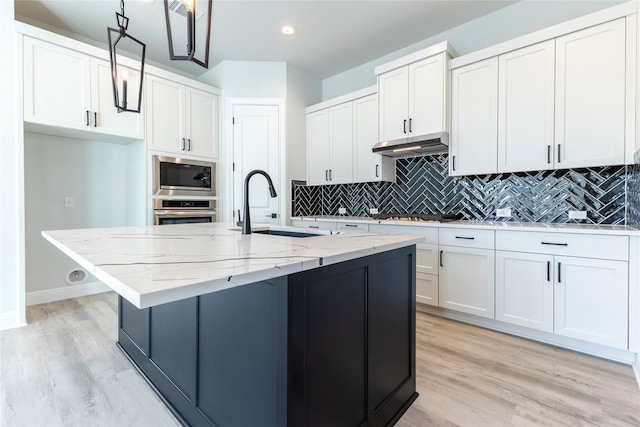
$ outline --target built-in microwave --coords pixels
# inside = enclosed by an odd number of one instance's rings
[[[195,160],[155,155],[152,158],[153,180],[153,194],[167,196],[216,196],[216,164],[212,162],[208,162]]]

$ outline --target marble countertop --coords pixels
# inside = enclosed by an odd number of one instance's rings
[[[422,242],[424,238],[419,236],[356,232],[326,232],[322,235],[304,238],[260,234],[242,235],[237,226],[227,223],[133,227],[42,231],[43,237],[112,289],[139,308],[144,308],[273,278],[411,245]],[[265,225],[253,224],[253,231],[269,228]],[[283,229],[287,227],[271,227]]]
[[[640,236],[640,230],[634,227],[615,225],[601,225],[570,223],[542,223],[503,221],[449,221],[441,222],[431,221],[381,220],[368,217],[330,216],[312,216],[308,217],[292,217],[292,220],[359,223],[366,224],[399,225],[411,227],[424,227],[457,228],[461,227],[510,231],[553,232],[584,234],[600,234],[634,236]]]

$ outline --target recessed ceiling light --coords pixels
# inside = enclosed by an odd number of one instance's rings
[[[286,24],[281,27],[281,32],[286,35],[293,35],[296,31],[296,30],[293,26],[289,24]]]

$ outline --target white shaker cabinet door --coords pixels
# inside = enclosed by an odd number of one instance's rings
[[[91,97],[92,109],[92,122],[93,130],[101,133],[124,136],[139,139],[144,139],[144,106],[142,106],[140,114],[131,112],[119,112],[115,106],[110,62],[95,58],[91,58],[92,92]],[[128,100],[137,104],[139,94],[140,72],[127,67],[129,71],[128,88],[127,92]]]
[[[439,281],[438,278],[438,244],[430,244],[418,243],[416,246],[416,301],[420,303],[431,305],[438,306]]]
[[[329,117],[329,109],[323,109],[307,115],[306,122],[307,126],[306,130],[307,140],[307,185],[313,185],[328,184],[329,180],[328,176],[329,166],[329,142],[330,138]]]
[[[495,300],[494,294],[495,288],[495,253],[493,249],[483,249],[448,246],[440,246],[439,258],[439,306],[492,319],[496,316],[494,312]]]
[[[329,180],[331,184],[353,183],[353,118],[352,114],[353,110],[352,102],[348,102],[334,107],[329,108],[330,122],[330,154]]]
[[[503,251],[496,251],[496,320],[502,321],[543,331],[553,333],[554,324],[553,319],[554,288],[553,255]]]
[[[452,84],[451,135],[449,169],[449,174],[453,176],[497,173],[497,126],[498,104],[498,58],[494,57],[452,70]]]
[[[445,98],[446,54],[444,52],[409,65],[409,108],[408,117],[410,121],[408,125],[409,136],[430,134],[446,130],[446,122],[444,102]]]
[[[409,76],[408,65],[380,75],[378,77],[379,117],[379,122],[378,141],[388,141],[408,137],[408,120],[409,116],[408,107],[408,98]]]
[[[91,123],[90,111],[91,107],[91,70],[90,57],[82,53],[42,41],[25,37],[24,42],[24,121],[76,129],[90,129]]]
[[[556,117],[555,124],[556,168],[564,168],[615,165],[624,163],[625,129],[625,22],[623,18],[566,35],[556,39]]]
[[[185,86],[177,83],[146,74],[147,112],[147,149],[165,151],[177,154],[183,154],[186,148],[185,125]]]
[[[555,41],[551,40],[505,54],[499,57],[498,172],[510,172],[551,169],[554,167],[554,111]]]
[[[189,87],[186,87],[186,111],[185,115],[186,139],[187,137],[185,152],[190,155],[211,158],[218,158],[218,97],[213,94]]]
[[[583,258],[555,256],[555,333],[560,335],[618,348],[626,349],[628,340],[628,262]]]

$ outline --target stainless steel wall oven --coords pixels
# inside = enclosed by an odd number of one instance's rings
[[[153,182],[153,195],[176,196],[200,196],[215,197],[217,184],[216,163],[195,160],[154,155],[152,158]]]
[[[156,225],[176,224],[197,223],[208,223],[217,221],[216,200],[189,200],[167,199],[154,199],[154,221]]]

